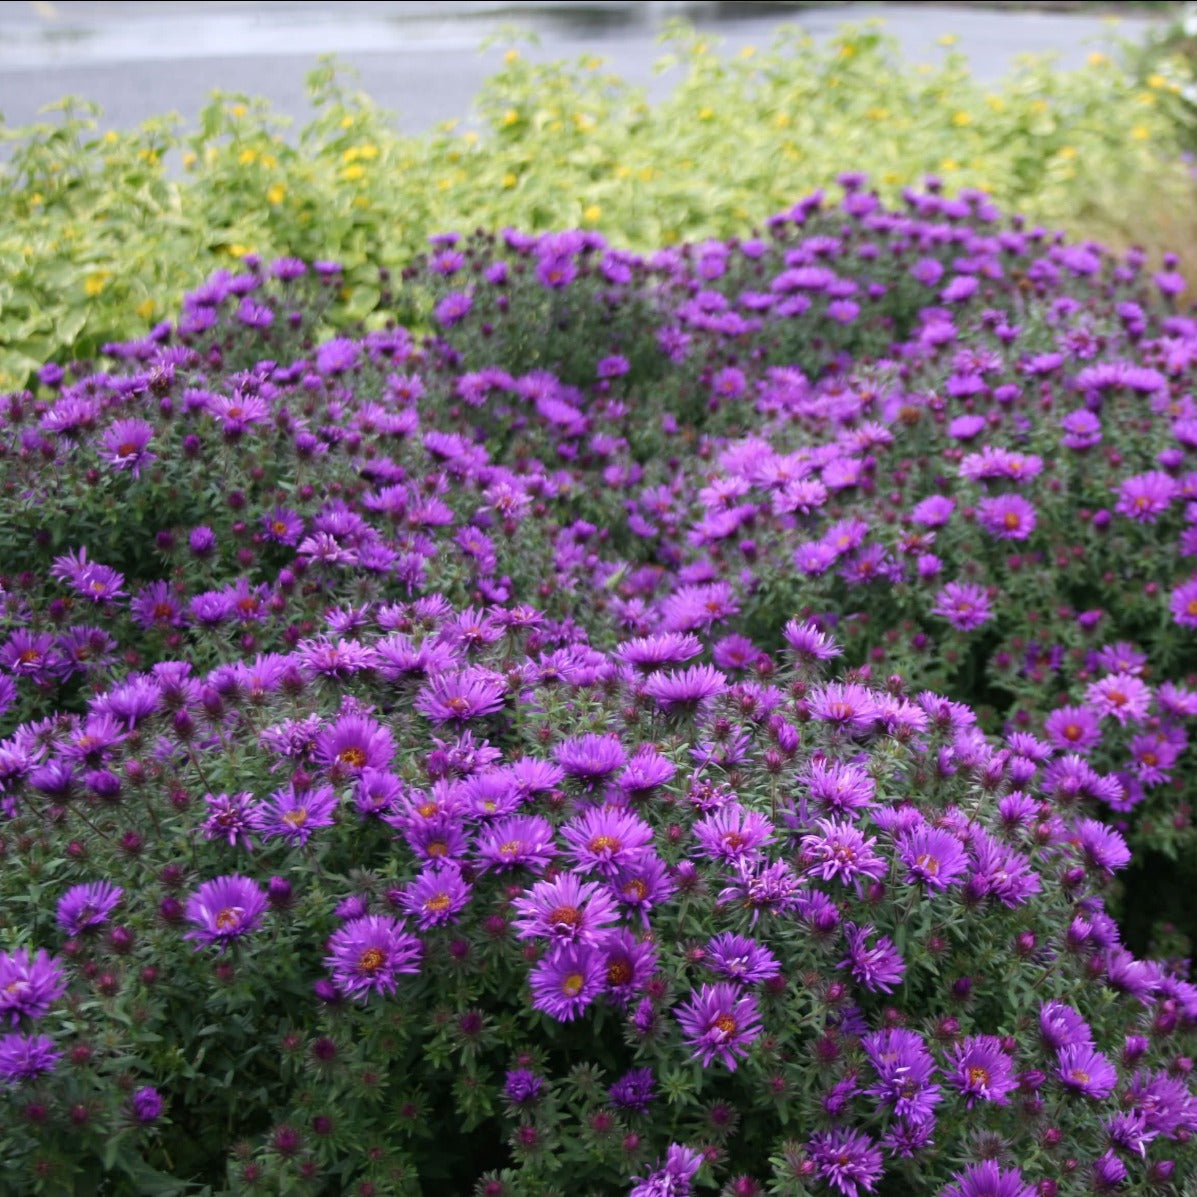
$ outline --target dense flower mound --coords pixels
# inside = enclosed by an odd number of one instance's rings
[[[337,264],[282,260],[214,277],[143,341],[107,347],[112,369],[44,367],[37,391],[5,398],[0,780],[2,1140],[28,1184],[64,1188],[101,1165],[119,1192],[156,1191],[172,1179],[222,1191],[565,1193],[930,1193],[1151,1191],[1191,1172],[1197,1110],[1189,1082],[1197,1001],[1182,961],[1139,959],[1105,902],[1132,850],[1178,852],[1191,826],[1179,770],[1194,714],[1191,423],[1197,324],[1175,310],[1180,277],[1002,220],[984,197],[912,193],[892,212],[848,174],[838,203],[813,195],[748,238],[635,256],[590,233],[437,239],[403,291],[436,332],[421,338],[398,326],[321,341],[318,314],[340,279]]]

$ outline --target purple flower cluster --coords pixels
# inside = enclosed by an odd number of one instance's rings
[[[111,352],[111,373],[63,375],[0,406],[13,499],[67,535],[18,542],[0,594],[0,833],[15,910],[0,957],[0,1077],[22,1127],[95,1117],[168,1147],[209,1055],[244,1068],[262,1142],[219,1145],[245,1169],[399,1177],[411,1160],[380,1142],[363,1164],[333,1127],[386,1125],[414,1144],[430,1107],[478,1128],[501,1116],[509,1155],[535,1188],[562,1168],[628,1177],[634,1197],[689,1193],[701,1175],[737,1194],[790,1187],[848,1197],[907,1182],[949,1197],[1026,1197],[1066,1176],[1148,1190],[1192,1166],[1197,1107],[1190,1080],[1197,995],[1182,961],[1139,959],[1104,904],[1109,884],[1141,843],[1183,844],[1183,756],[1197,707],[1194,585],[1194,557],[1197,324],[1153,303],[1142,263],[1069,247],[1042,230],[1002,226],[984,196],[911,193],[890,212],[847,176],[841,205],[805,200],[752,238],[629,256],[588,232],[443,241],[406,281],[424,288],[433,325],[423,340],[397,327],[305,347],[302,303],[336,274],[284,265],[216,277],[190,297],[179,322]],[[531,366],[526,322],[548,312]]]

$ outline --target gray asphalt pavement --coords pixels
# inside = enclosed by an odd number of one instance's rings
[[[361,86],[379,104],[395,113],[403,131],[422,132],[449,118],[466,117],[481,83],[500,64],[500,50],[478,53],[483,39],[514,19],[538,33],[539,45],[526,51],[538,59],[571,59],[592,52],[605,58],[610,69],[659,98],[670,84],[651,69],[663,51],[658,38],[666,18],[684,11],[695,24],[724,38],[724,52],[731,55],[748,45],[767,46],[779,26],[798,24],[816,39],[827,38],[846,21],[880,20],[911,62],[933,62],[945,52],[938,39],[950,32],[980,79],[994,80],[1006,73],[1021,53],[1053,53],[1064,66],[1079,66],[1094,49],[1110,50],[1118,38],[1141,40],[1151,24],[1131,17],[1118,22],[1067,13],[996,11],[976,5],[887,5],[856,3],[782,12],[764,5],[639,3],[520,3],[518,18],[505,16],[499,3],[294,2],[118,3],[59,0],[0,1],[0,115],[11,128],[35,121],[41,108],[69,94],[98,102],[104,110],[101,127],[128,128],[151,116],[176,110],[190,125],[213,89],[267,97],[279,111],[302,121],[310,112],[303,79],[321,54],[332,53],[359,73]]]

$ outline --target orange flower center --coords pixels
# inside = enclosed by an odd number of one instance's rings
[[[359,969],[363,972],[369,974],[375,973],[385,964],[386,958],[384,951],[377,947],[370,947],[363,951],[359,958]]]
[[[346,749],[339,753],[337,759],[342,763],[353,768],[360,768],[364,766],[367,759],[367,755],[364,749],[358,746],[354,746]]]
[[[549,915],[548,921],[551,926],[564,926],[576,929],[581,923],[581,914],[576,907],[569,905],[563,905],[552,910]]]
[[[725,1036],[729,1037],[735,1034],[738,1028],[736,1021],[732,1015],[727,1013],[724,1013],[716,1017],[712,1025]]]

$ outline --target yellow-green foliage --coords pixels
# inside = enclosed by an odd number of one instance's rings
[[[0,179],[0,386],[19,385],[41,361],[94,354],[104,342],[135,335],[153,320],[171,315],[183,290],[247,253],[338,259],[347,266],[341,304],[331,315],[340,324],[371,316],[380,304],[379,266],[398,269],[438,230],[517,225],[530,231],[569,226],[598,227],[616,243],[642,249],[680,240],[736,234],[845,170],[865,170],[887,198],[931,172],[949,188],[979,187],[1038,221],[1155,248],[1155,225],[1196,208],[1193,179],[1178,158],[1177,130],[1160,95],[1169,86],[1161,76],[1139,86],[1110,59],[1096,53],[1082,70],[1058,73],[1045,61],[1029,61],[995,88],[979,86],[947,44],[939,64],[911,68],[875,27],[849,27],[820,47],[795,28],[768,49],[727,60],[707,41],[679,27],[667,38],[665,65],[677,83],[670,97],[656,106],[593,60],[540,66],[512,47],[478,99],[482,133],[447,126],[424,137],[403,137],[367,97],[348,92],[332,66],[310,76],[317,116],[294,137],[265,103],[244,96],[216,96],[202,114],[200,132],[185,139],[175,118],[158,119],[133,132],[94,135],[94,112],[69,104],[48,124],[0,133],[14,143],[12,160]]]

